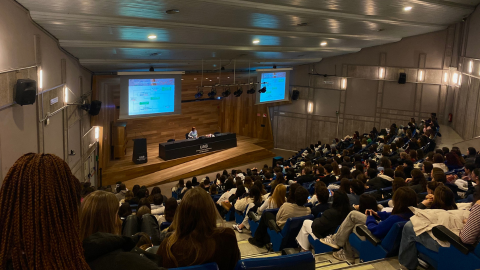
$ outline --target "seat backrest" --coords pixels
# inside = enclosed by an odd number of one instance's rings
[[[385,237],[381,242],[381,246],[390,253],[395,253],[398,251],[401,239],[403,228],[407,221],[402,221],[394,224]]]
[[[171,270],[175,269],[178,270],[218,270],[218,266],[215,262],[211,262],[213,263],[210,263],[199,265],[183,267],[175,268],[168,268]]]
[[[171,222],[162,222],[160,225],[160,231],[162,231],[167,228],[171,225]]]
[[[315,269],[315,260],[311,252],[303,252],[299,253],[281,256],[264,258],[256,258],[240,260],[237,264],[235,270],[247,270],[245,269],[254,270],[275,270],[279,269],[286,270],[296,270],[300,269],[305,270],[311,270]]]
[[[123,224],[122,234],[123,236],[127,236],[129,237],[136,234],[138,231],[138,219],[136,215],[129,215],[125,220]]]
[[[296,235],[295,236],[297,235],[299,231],[302,226],[304,221],[308,219],[312,220],[314,218],[313,215],[310,214],[310,215],[298,217],[290,218],[287,221],[284,227],[281,232],[281,233],[285,238],[288,234],[292,233]]]
[[[141,229],[140,231],[145,233],[149,235],[153,245],[160,245],[160,240],[159,225],[157,220],[154,215],[148,214],[144,214],[142,217]]]

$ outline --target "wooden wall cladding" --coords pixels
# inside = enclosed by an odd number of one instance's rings
[[[292,101],[271,103],[255,105],[255,94],[247,94],[246,92],[248,89],[244,86],[243,93],[239,98],[232,95],[222,100],[219,119],[222,132],[232,132],[239,135],[262,139],[269,141],[273,141],[272,125],[270,119],[269,107],[272,107],[290,103]],[[231,88],[232,93],[237,89]]]

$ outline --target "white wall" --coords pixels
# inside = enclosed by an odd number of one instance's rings
[[[12,0],[1,0],[0,5],[0,72],[8,70],[23,68],[39,64],[43,72],[43,90],[62,84],[62,59],[65,59],[65,68],[64,72],[66,84],[71,91],[69,96],[71,102],[75,97],[79,97],[84,93],[90,92],[91,84],[91,73],[79,65],[78,60],[67,54],[58,47],[56,40],[47,34],[33,22],[25,9]],[[37,109],[35,104],[27,106],[14,105],[0,111],[0,184],[14,161],[27,152],[37,152],[44,146],[44,153],[52,153],[64,158],[64,140],[68,140],[64,136],[64,125],[73,126],[71,132],[79,133],[80,118],[85,129],[89,129],[90,124],[88,115],[73,108],[64,116],[70,119],[64,123],[63,113],[58,113],[50,119],[50,124],[43,129],[37,129]],[[10,86],[6,81],[6,75],[0,78],[0,100],[5,102],[11,99],[6,93],[11,92],[11,82],[16,80],[15,75],[9,80]],[[68,134],[71,141],[67,143],[80,150],[80,139],[82,134],[72,135]],[[35,69],[31,69],[25,76],[32,79],[37,79]],[[35,34],[40,38],[39,50],[35,51],[34,40]],[[80,163],[75,159],[68,164],[77,171]],[[60,87],[48,95],[63,95]],[[54,107],[50,108],[44,108],[45,112],[52,111]],[[80,89],[80,77],[82,77],[83,89]],[[43,139],[39,145],[38,136]]]

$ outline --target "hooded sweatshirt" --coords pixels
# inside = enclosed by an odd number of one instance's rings
[[[379,174],[378,176],[374,178],[367,181],[366,185],[370,187],[372,189],[379,189],[388,187],[392,186],[393,178],[389,177],[391,176],[383,175]]]

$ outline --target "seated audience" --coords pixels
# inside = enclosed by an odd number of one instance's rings
[[[427,181],[425,178],[424,174],[418,169],[413,169],[411,172],[411,178],[406,178],[407,185],[417,193],[422,193],[427,191],[426,187],[427,183]]]
[[[169,268],[183,267],[194,265],[199,265],[211,262],[215,262],[220,270],[233,270],[240,259],[240,251],[238,247],[236,236],[233,230],[228,228],[217,227],[217,220],[221,218],[211,198],[204,190],[195,188],[186,193],[181,203],[178,207],[177,212],[171,226],[174,228],[173,233],[163,241],[158,249],[157,254],[162,257],[162,266]]]
[[[308,235],[312,236],[313,239],[317,239],[326,237],[329,235],[334,234],[336,229],[343,221],[351,211],[351,207],[346,193],[342,191],[335,191],[333,196],[333,200],[332,207],[328,209],[319,217],[315,216],[315,220],[305,220],[299,233],[296,238],[301,248],[305,251],[310,249],[310,244],[308,240]]]
[[[173,221],[178,205],[177,200],[176,202],[175,198],[171,197],[165,202],[164,215],[162,215],[156,216],[159,225],[160,224],[164,222],[173,222]]]
[[[383,188],[390,187],[392,184],[395,174],[394,170],[390,168],[386,168],[388,169],[384,169],[384,172],[379,174],[375,178],[368,180],[366,184],[370,189],[374,189],[377,190]]]
[[[444,159],[442,154],[438,153],[435,153],[433,157],[433,167],[435,168],[439,168],[446,172],[449,170],[447,166],[444,163]]]
[[[330,206],[331,205],[327,202],[329,201],[330,193],[329,191],[323,183],[324,182],[318,182],[315,186],[315,194],[314,196],[317,204],[316,204],[312,207],[311,212],[314,217],[316,217],[321,213],[322,213],[327,210]]]
[[[103,191],[95,191],[86,197],[82,203],[80,209],[80,230],[79,235],[82,242],[86,260],[91,269],[154,269],[159,269],[156,263],[145,256],[141,256],[136,252],[132,252],[141,237],[131,237],[121,236],[121,222],[117,213],[119,207],[117,199],[114,194]]]
[[[354,252],[348,241],[349,237],[356,225],[366,225],[373,235],[382,240],[393,225],[398,222],[403,221],[408,221],[413,214],[408,207],[417,205],[417,198],[415,192],[411,189],[407,187],[401,187],[395,191],[392,201],[394,201],[394,207],[391,213],[383,212],[375,212],[372,210],[367,210],[364,214],[356,211],[352,211],[343,222],[336,234],[320,239],[322,243],[330,246],[336,249],[342,249],[333,253],[333,257],[338,260],[343,261],[354,262]],[[379,223],[377,222],[377,218],[382,221]]]
[[[248,212],[249,208],[250,209],[255,212],[257,208],[261,206],[262,202],[262,197],[260,193],[260,191],[258,187],[254,185],[255,186],[252,186],[249,193],[246,197],[242,199],[238,199],[236,203],[235,204],[235,210],[239,212],[243,215],[246,210]],[[233,229],[237,230],[240,234],[244,231],[242,229],[246,226],[248,230],[249,228],[248,219],[246,214],[245,218],[241,224],[233,224]]]
[[[188,190],[192,189],[193,185],[192,187],[192,183],[191,181],[187,181],[184,188],[181,191],[178,197],[180,198],[178,199],[182,199],[185,194]]]
[[[118,213],[119,216],[122,221],[126,219],[128,216],[132,214],[132,210],[130,204],[128,203],[123,203],[120,207]]]
[[[9,170],[4,179],[0,192],[0,211],[1,215],[0,228],[1,239],[0,252],[0,269],[6,269],[90,269],[83,254],[82,241],[79,237],[79,208],[81,187],[79,182],[71,172],[67,163],[55,155],[30,153],[24,155],[17,160]],[[118,208],[118,199],[111,193],[115,200],[116,207]]]
[[[351,181],[350,186],[350,194],[348,194],[350,205],[358,205],[360,196],[361,195],[364,193],[365,187],[364,189],[364,185],[360,180],[354,179],[356,180]]]
[[[273,194],[269,198],[265,200],[261,206],[257,209],[257,214],[262,215],[263,212],[268,209],[274,209],[279,208],[285,203],[286,199],[286,186],[281,184],[274,187],[273,188]]]
[[[365,213],[369,209],[374,211],[377,212],[379,211],[379,208],[376,200],[374,196],[370,194],[365,194],[365,193],[360,196],[358,205],[353,205],[353,208],[361,213]]]
[[[406,224],[403,229],[398,258],[401,265],[405,268],[409,270],[417,269],[418,265],[418,251],[415,243],[420,243],[426,248],[435,252],[438,252],[440,245],[427,232],[417,235],[414,230],[413,224],[409,220]],[[459,235],[461,240],[464,244],[472,245],[477,243],[480,239],[480,189],[470,210],[469,216],[464,223],[465,224],[461,230]]]
[[[164,200],[163,202],[164,197],[160,194],[155,194],[153,199],[153,203],[151,206],[151,214],[155,216],[158,219],[159,216],[164,214],[165,210],[165,206],[163,204]]]
[[[125,199],[126,188],[125,184],[122,183],[121,185],[120,183],[117,189],[117,193],[114,195],[117,197],[118,201],[122,201],[120,200]]]
[[[270,242],[270,238],[266,229],[270,227],[269,221],[274,220],[279,228],[282,229],[288,219],[294,217],[299,217],[309,215],[311,212],[310,208],[304,206],[307,201],[309,194],[307,190],[301,186],[298,186],[295,190],[295,203],[287,202],[282,205],[279,210],[276,216],[269,212],[264,212],[262,216],[258,227],[253,238],[248,239],[249,243],[258,247],[262,247]]]

